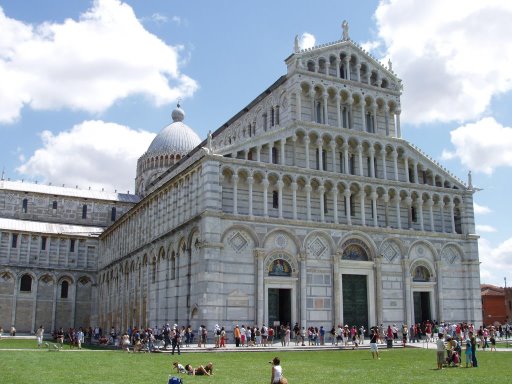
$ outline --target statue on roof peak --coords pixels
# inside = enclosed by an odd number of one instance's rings
[[[343,20],[342,25],[343,34],[342,35],[342,40],[346,41],[349,40],[350,40],[349,35],[349,25],[347,21],[345,20]]]
[[[296,53],[300,51],[299,43],[299,39],[298,35],[295,36],[294,45],[294,52]]]

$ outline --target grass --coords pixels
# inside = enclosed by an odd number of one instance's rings
[[[138,383],[165,384],[170,373],[172,361],[178,360],[184,364],[189,363],[195,366],[213,361],[215,368],[215,375],[211,377],[183,377],[185,383],[247,384],[269,382],[271,366],[267,363],[277,354],[281,359],[284,372],[290,383],[351,383],[355,381],[365,383],[475,383],[498,384],[511,382],[510,364],[512,360],[512,354],[505,352],[478,352],[479,367],[470,369],[460,368],[451,368],[440,371],[435,370],[435,351],[409,348],[381,349],[381,360],[372,360],[369,350],[320,351],[296,352],[292,351],[243,353],[237,352],[216,353],[212,352],[184,354],[180,356],[161,354],[137,354],[118,351],[77,350],[69,352],[68,345],[61,352],[49,352],[45,350],[32,350],[36,345],[35,340],[0,340],[0,383],[8,384],[50,383],[54,384],[99,383],[117,384]],[[16,351],[4,348],[19,348],[27,350]]]

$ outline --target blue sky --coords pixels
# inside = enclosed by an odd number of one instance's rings
[[[512,209],[508,197],[512,173],[512,22],[512,3],[505,1],[454,0],[449,2],[408,0],[350,2],[345,0],[309,1],[262,1],[249,3],[240,1],[108,0],[93,1],[39,0],[0,0],[0,165],[6,178],[96,189],[132,191],[136,160],[146,150],[154,135],[171,122],[170,115],[179,97],[186,114],[185,122],[204,139],[209,130],[215,130],[287,71],[283,60],[292,53],[295,34],[299,36],[303,47],[335,41],[341,38],[341,23],[345,18],[349,22],[351,39],[361,44],[385,63],[390,59],[404,86],[401,117],[403,137],[419,147],[464,181],[471,169],[474,185],[483,189],[474,196],[480,250],[482,283],[503,285],[505,276],[512,286]]]

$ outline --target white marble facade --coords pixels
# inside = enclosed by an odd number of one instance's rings
[[[389,67],[384,67],[345,35],[341,40],[302,51],[297,48],[286,60],[288,72],[201,143],[184,121],[185,114],[180,107],[173,112],[173,122],[161,132],[140,160],[137,169],[137,197],[114,222],[100,223],[98,246],[94,269],[58,265],[63,271],[87,272],[95,288],[90,291],[91,323],[104,327],[155,326],[170,321],[191,326],[222,324],[229,328],[237,324],[272,324],[276,321],[329,327],[339,323],[366,325],[415,322],[428,319],[481,323],[479,261],[474,219],[471,181],[467,185],[401,137],[400,118],[401,82]],[[0,269],[0,299],[10,307],[10,319],[16,319],[12,289],[3,288]],[[19,282],[23,273],[19,259],[7,268]],[[2,230],[2,236],[11,236],[15,231]],[[26,270],[38,269],[28,261]],[[59,322],[53,309],[54,326]]]

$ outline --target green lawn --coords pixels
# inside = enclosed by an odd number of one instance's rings
[[[42,383],[63,384],[86,383],[117,383],[166,384],[173,359],[178,360],[184,364],[189,363],[195,366],[213,361],[216,374],[212,377],[184,377],[184,383],[214,383],[219,384],[266,383],[270,381],[270,365],[268,361],[277,354],[273,352],[219,353],[209,352],[184,354],[180,356],[160,354],[136,354],[119,351],[109,351],[87,350],[68,352],[68,345],[61,352],[49,352],[45,350],[31,350],[13,351],[4,348],[34,348],[36,340],[11,340],[0,340],[0,382],[4,384],[17,383],[21,384]],[[512,383],[512,352],[478,352],[479,367],[473,369],[451,368],[440,371],[435,370],[435,351],[409,348],[405,349],[395,348],[390,350],[381,349],[381,360],[372,360],[371,353],[367,350],[292,352],[279,352],[284,372],[290,383],[369,383],[451,383]]]

